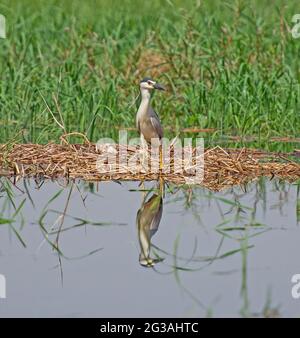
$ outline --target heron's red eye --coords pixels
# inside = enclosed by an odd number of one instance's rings
[[[150,81],[146,82],[150,85],[151,85],[151,82]]]

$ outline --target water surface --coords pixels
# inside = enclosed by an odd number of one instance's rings
[[[105,182],[90,184],[79,182],[72,183],[26,180],[15,181],[2,178],[1,182],[0,273],[6,276],[7,290],[7,299],[0,299],[0,316],[53,317],[95,317],[112,316],[116,317],[207,316],[298,316],[300,312],[300,299],[293,299],[291,277],[300,272],[300,236],[299,225],[300,219],[299,184],[275,181],[262,180],[216,193],[211,192],[207,189],[170,186],[166,188],[162,199],[156,182],[149,182],[143,187],[137,182]]]

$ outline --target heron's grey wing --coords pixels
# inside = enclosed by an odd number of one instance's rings
[[[163,137],[163,129],[161,125],[160,120],[156,112],[151,108],[150,115],[150,120],[153,127],[157,133],[160,139]]]
[[[140,133],[140,124],[138,119],[136,119],[136,127],[139,133]]]

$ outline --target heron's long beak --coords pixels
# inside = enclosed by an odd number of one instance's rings
[[[161,90],[165,90],[165,87],[158,83],[155,83],[154,86],[155,89]]]

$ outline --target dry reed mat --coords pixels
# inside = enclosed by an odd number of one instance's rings
[[[157,169],[154,173],[149,170],[145,170],[145,166],[138,160],[141,150],[138,146],[112,145],[104,145],[96,149],[96,145],[87,141],[85,144],[70,144],[63,139],[62,145],[52,143],[44,145],[38,144],[8,144],[0,146],[0,176],[12,176],[31,177],[47,179],[57,179],[62,177],[69,179],[82,179],[88,181],[126,180],[157,180],[159,176]],[[223,149],[218,146],[204,150],[204,163],[203,182],[194,181],[195,174],[189,174],[189,170],[174,170],[174,153],[164,159],[164,163],[170,164],[170,172],[163,172],[162,176],[165,181],[177,184],[190,184],[195,182],[209,189],[216,191],[235,185],[239,185],[256,179],[260,177],[279,178],[291,182],[300,179],[300,164],[281,154],[264,152],[252,149]],[[107,164],[107,154],[118,156],[122,152],[131,164],[126,166],[117,164],[116,166],[106,166],[105,172],[98,163]],[[196,168],[197,156],[195,152],[195,148],[190,148],[191,155],[195,156],[189,169],[202,169]],[[199,161],[201,166],[203,162]],[[133,161],[136,157],[137,161]]]

